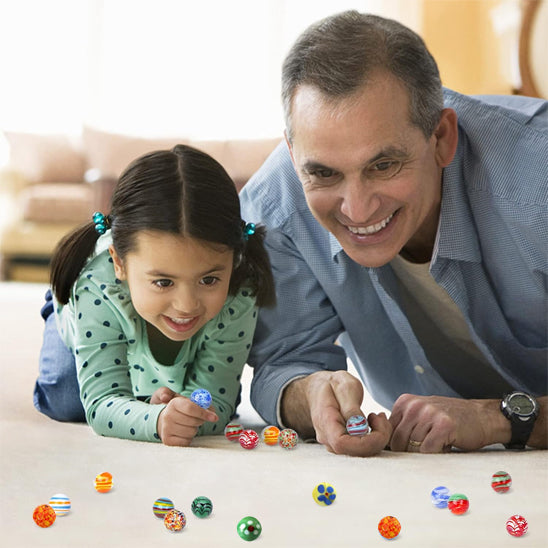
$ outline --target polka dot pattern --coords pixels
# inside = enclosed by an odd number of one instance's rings
[[[217,317],[208,322],[195,338],[185,342],[177,357],[177,363],[163,364],[157,362],[146,345],[146,323],[135,313],[127,287],[127,283],[115,277],[108,249],[110,234],[99,237],[95,256],[88,264],[68,305],[59,305],[59,323],[67,347],[74,348],[80,384],[83,388],[82,397],[88,420],[98,434],[147,441],[161,441],[156,430],[157,418],[164,406],[148,404],[150,397],[159,387],[167,386],[183,395],[189,395],[195,388],[207,388],[213,396],[215,408],[220,416],[219,424],[207,423],[199,429],[199,434],[215,433],[222,430],[235,411],[235,404],[241,389],[240,379],[243,366],[246,362],[256,322],[256,310],[254,300],[245,289],[229,299]]]

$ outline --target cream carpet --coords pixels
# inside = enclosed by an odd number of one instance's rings
[[[246,545],[235,532],[239,519],[250,514],[260,520],[264,531],[256,541],[256,547],[357,547],[386,545],[376,528],[380,519],[388,514],[398,517],[403,529],[395,541],[399,547],[548,547],[548,451],[508,452],[496,448],[472,454],[425,455],[384,453],[374,458],[363,459],[332,455],[319,445],[301,444],[293,451],[262,445],[249,452],[221,437],[200,438],[189,448],[172,448],[161,445],[98,437],[85,425],[57,423],[37,413],[31,403],[43,323],[39,315],[45,285],[5,283],[0,284],[0,306],[3,312],[0,327],[2,381],[0,385],[0,546],[8,548],[65,547],[150,547],[179,546],[223,548]],[[44,530],[32,522],[33,509],[60,492],[71,497],[72,511]],[[430,501],[430,491],[439,484],[469,496],[470,510],[460,517],[434,507]],[[152,503],[159,497],[169,497],[186,516],[188,524],[181,533],[170,533],[152,513]],[[330,482],[337,490],[337,500],[331,507],[319,507],[311,498],[312,489],[320,482]],[[240,409],[242,424],[260,430],[264,425],[248,402],[250,371],[246,369],[244,401]],[[529,532],[518,540],[505,531],[506,519],[517,512],[529,521]],[[509,492],[500,496],[490,488],[491,475],[500,469],[510,473],[514,482]],[[202,494],[213,501],[213,514],[205,519],[197,519],[190,510],[192,500]],[[105,470],[113,474],[114,488],[109,494],[98,494],[93,487],[95,476]],[[376,410],[372,401],[367,409]]]

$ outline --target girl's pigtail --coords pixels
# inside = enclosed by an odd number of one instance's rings
[[[72,287],[76,281],[88,258],[93,252],[100,233],[97,229],[97,222],[94,221],[78,228],[64,237],[58,244],[53,255],[50,267],[50,282],[57,301],[62,304],[68,303]]]
[[[269,258],[266,250],[264,246],[265,230],[264,226],[248,224],[242,228],[243,233],[244,245],[241,254],[240,263],[234,272],[231,284],[236,289],[244,285],[249,285],[253,292],[256,298],[257,305],[261,307],[269,307],[274,305],[276,301],[274,282]]]

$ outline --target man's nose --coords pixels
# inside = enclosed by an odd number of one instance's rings
[[[362,224],[368,222],[372,217],[379,207],[380,203],[374,188],[374,183],[363,178],[356,176],[345,180],[341,186],[341,213],[351,222],[358,224]]]

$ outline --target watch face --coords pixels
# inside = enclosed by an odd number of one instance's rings
[[[526,395],[520,394],[514,394],[510,399],[509,406],[513,413],[527,416],[531,414],[534,410],[534,403]]]

